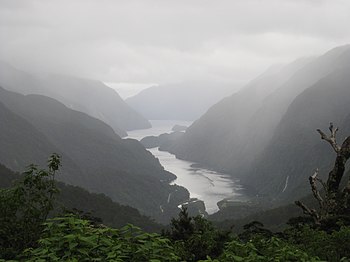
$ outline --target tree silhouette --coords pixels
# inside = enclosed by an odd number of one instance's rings
[[[333,123],[329,124],[330,135],[327,135],[319,129],[316,131],[321,135],[321,139],[329,143],[332,147],[336,154],[335,162],[333,168],[329,173],[327,181],[325,183],[319,176],[319,172],[318,168],[313,175],[309,177],[309,181],[314,198],[318,201],[319,206],[318,210],[310,208],[300,201],[296,201],[295,204],[302,208],[303,212],[313,218],[315,224],[320,225],[328,221],[338,217],[345,217],[349,215],[350,193],[350,179],[344,188],[341,188],[341,182],[345,172],[346,164],[350,157],[350,137],[347,137],[341,145],[338,145],[336,137],[338,130],[339,129],[334,127]],[[322,191],[318,190],[317,183],[322,184]]]

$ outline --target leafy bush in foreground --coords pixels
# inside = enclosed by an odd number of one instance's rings
[[[308,255],[307,253],[290,244],[280,239],[273,237],[269,239],[264,239],[258,238],[245,243],[238,240],[234,240],[228,243],[222,255],[218,259],[214,260],[208,258],[205,262],[213,261],[218,262],[218,261],[225,262],[238,262],[242,261],[247,262],[262,262],[289,261],[312,262],[317,261],[321,261],[319,258]]]
[[[29,261],[128,261],[150,261],[154,262],[159,261],[179,261],[179,258],[176,256],[169,240],[157,234],[151,234],[142,232],[139,228],[129,225],[120,229],[113,229],[101,226],[94,226],[88,221],[77,218],[71,215],[68,215],[64,217],[52,219],[45,223],[45,228],[42,236],[38,242],[39,244],[37,248],[33,248],[27,249],[21,257],[22,260]]]
[[[322,260],[334,262],[339,261],[350,261],[345,259],[350,257],[350,227],[346,226],[341,226],[339,230],[335,230],[328,232],[317,228],[313,228],[309,226],[305,226],[297,229],[290,229],[285,231],[284,233],[289,243],[293,243],[296,247],[297,246],[301,249],[305,250],[308,254],[320,257]]]

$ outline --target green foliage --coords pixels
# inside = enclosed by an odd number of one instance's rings
[[[181,256],[182,260],[191,261],[197,261],[201,259],[205,259],[209,255],[216,257],[220,255],[224,247],[224,243],[229,239],[229,232],[220,231],[215,228],[210,221],[205,219],[200,216],[192,217],[189,216],[186,208],[183,208],[179,214],[177,219],[172,219],[170,232],[169,231],[164,234],[169,237],[174,243],[177,253]]]
[[[227,244],[225,249],[222,255],[218,259],[212,260],[209,256],[206,262],[212,261],[219,262],[232,262],[236,261],[253,262],[287,261],[306,262],[321,261],[319,258],[310,256],[305,252],[290,244],[280,239],[275,237],[267,238],[258,237],[246,243],[242,242],[238,239],[233,240]]]
[[[264,226],[261,222],[255,221],[253,221],[243,226],[244,232],[239,235],[240,239],[246,241],[248,241],[253,238],[257,236],[261,236],[270,237],[273,235],[272,232],[264,228]]]
[[[286,235],[290,243],[293,243],[300,248],[301,248],[311,255],[319,256],[322,259],[328,261],[342,261],[346,261],[345,258],[350,258],[350,227],[341,226],[339,230],[336,230],[329,232],[308,226],[304,226],[303,228],[293,229],[286,231]]]
[[[48,170],[43,170],[34,165],[30,165],[24,173],[24,177],[19,181],[12,188],[0,190],[0,258],[12,258],[24,248],[34,246],[41,233],[42,228],[42,224],[46,219],[53,207],[54,195],[57,191],[54,178],[56,172],[60,165],[60,159],[58,155],[54,154],[48,159]]]
[[[179,240],[187,240],[193,235],[195,228],[193,217],[190,217],[188,213],[187,208],[182,208],[182,209],[179,214],[177,219],[174,217],[171,221],[171,231],[166,233],[171,239],[176,241]]]
[[[180,261],[171,245],[169,240],[155,233],[151,234],[142,232],[139,228],[129,225],[124,227],[119,230],[101,226],[94,226],[89,221],[80,219],[70,215],[64,217],[52,219],[45,223],[45,228],[42,236],[39,240],[39,247],[27,249],[21,257],[22,260],[29,261],[128,261],[134,262],[145,261],[150,261],[154,262],[161,261]]]

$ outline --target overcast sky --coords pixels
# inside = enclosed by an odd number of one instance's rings
[[[208,80],[236,82],[245,82],[260,73],[272,64],[289,62],[298,57],[320,54],[335,46],[350,43],[350,0],[344,0],[171,0],[124,0],[59,0],[55,1],[25,0],[0,0],[0,59],[25,69],[67,73],[114,83],[134,83],[142,86],[152,83],[161,83],[180,82],[190,80]]]

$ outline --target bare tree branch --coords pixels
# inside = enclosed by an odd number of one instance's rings
[[[299,201],[294,202],[303,210],[304,214],[311,216],[314,220],[315,224],[321,224],[322,221],[345,212],[349,212],[350,202],[350,179],[345,187],[342,191],[339,189],[341,181],[344,175],[346,163],[350,158],[350,137],[347,137],[340,147],[337,143],[336,136],[339,128],[335,128],[332,122],[329,127],[330,132],[330,136],[327,135],[319,129],[317,130],[323,140],[327,141],[332,147],[337,154],[334,165],[328,176],[327,183],[323,182],[319,177],[319,172],[317,168],[313,175],[309,177],[309,181],[313,195],[318,202],[320,207],[318,212],[317,210],[308,208],[306,205]],[[326,196],[322,197],[317,187],[317,182],[321,182]]]
[[[340,152],[341,148],[337,145],[336,136],[337,133],[339,129],[334,127],[333,123],[331,121],[329,128],[330,132],[330,136],[328,136],[323,132],[319,129],[317,129],[318,133],[321,135],[321,139],[322,139],[328,142],[332,147],[337,154]]]
[[[300,207],[301,207],[301,210],[302,208],[304,214],[311,216],[314,220],[314,221],[316,224],[320,224],[320,217],[318,213],[315,209],[311,209],[309,208],[304,204],[300,201],[296,201],[295,204]]]
[[[327,191],[327,185],[321,178],[317,177],[316,176],[316,180],[320,183],[321,183],[322,186],[326,193]]]

